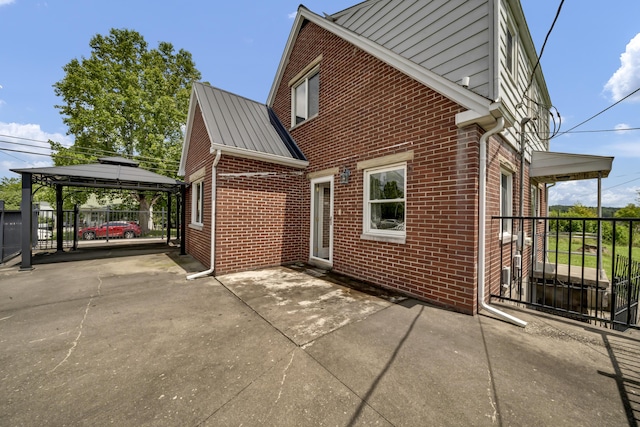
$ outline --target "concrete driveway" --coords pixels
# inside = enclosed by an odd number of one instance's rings
[[[0,425],[212,425],[254,425],[293,426],[308,425],[505,426],[510,425],[571,426],[636,425],[640,419],[640,339],[636,331],[623,334],[526,310],[504,308],[531,323],[524,330],[486,316],[466,316],[391,295],[371,295],[339,284],[324,272],[302,265],[186,281],[186,275],[203,268],[190,257],[178,257],[177,250],[160,244],[106,249],[87,249],[76,253],[35,257],[35,270],[21,273],[13,265],[0,268],[0,402]]]

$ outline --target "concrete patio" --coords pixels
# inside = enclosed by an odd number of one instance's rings
[[[569,426],[636,425],[640,419],[640,339],[637,331],[622,333],[504,305],[500,307],[530,323],[523,329],[483,315],[472,318],[391,294],[346,286],[320,270],[301,265],[186,281],[186,275],[204,268],[190,257],[179,257],[177,249],[156,244],[84,249],[78,252],[35,256],[34,270],[21,272],[13,263],[0,267],[0,391],[0,425],[261,425],[294,426],[306,425],[489,426],[514,425]]]

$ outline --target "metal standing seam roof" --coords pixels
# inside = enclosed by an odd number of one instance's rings
[[[231,93],[202,83],[194,83],[193,88],[199,104],[204,121],[210,136],[212,145],[216,145],[294,160],[306,161],[306,159],[284,127],[270,108],[265,105]]]
[[[99,163],[78,165],[17,169],[10,169],[17,174],[30,173],[35,181],[46,184],[60,184],[68,186],[106,188],[118,188],[144,190],[176,191],[185,183],[138,167],[138,162],[118,157],[99,158]]]

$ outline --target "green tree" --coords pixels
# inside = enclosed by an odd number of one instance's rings
[[[200,73],[196,68],[190,53],[182,49],[175,52],[172,43],[160,42],[157,48],[150,50],[142,35],[135,31],[126,29],[111,29],[108,35],[95,35],[90,41],[91,53],[88,58],[74,59],[64,66],[65,75],[63,79],[54,84],[55,94],[62,98],[63,103],[57,106],[68,129],[67,133],[75,137],[75,143],[68,149],[52,141],[50,146],[55,150],[54,161],[55,165],[67,165],[93,162],[97,157],[118,155],[136,159],[142,167],[170,177],[177,177],[177,172],[192,82],[200,79]],[[156,194],[135,193],[131,195],[140,203],[140,210],[148,212],[160,195]],[[146,222],[141,219],[141,224],[146,227]]]
[[[0,180],[0,200],[3,200],[5,203],[4,210],[19,210],[21,201],[21,178],[12,178],[2,177]]]
[[[617,218],[640,218],[640,206],[636,206],[635,204],[631,203],[624,207],[617,210],[615,214],[613,215]]]

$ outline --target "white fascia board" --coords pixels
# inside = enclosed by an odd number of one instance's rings
[[[490,115],[489,107],[492,102],[474,92],[446,79],[423,67],[366,38],[347,30],[331,21],[317,15],[303,7],[300,7],[290,35],[271,90],[267,104],[271,106],[274,100],[276,89],[280,82],[292,48],[303,19],[307,20],[336,35],[346,41],[368,53],[410,77],[448,98],[467,109],[476,111],[480,117]]]
[[[482,114],[474,110],[468,110],[456,114],[455,119],[455,123],[459,128],[463,128],[472,124],[477,124],[486,130],[493,128],[497,122],[497,118],[501,117],[505,119],[505,128],[512,127],[516,122],[515,117],[509,109],[500,100],[490,104],[488,110],[490,114]]]
[[[192,85],[192,90],[190,98],[188,114],[185,134],[183,144],[179,168],[178,173],[179,176],[184,176],[186,168],[187,155],[189,148],[189,141],[191,136],[197,100],[196,98],[195,85],[196,84]]]
[[[227,154],[236,157],[262,161],[270,163],[302,169],[306,168],[310,162],[301,160],[279,156],[244,149],[236,147],[232,147],[220,144],[213,144],[212,142],[210,149],[210,153],[214,153],[218,150],[222,151],[223,154]]]

